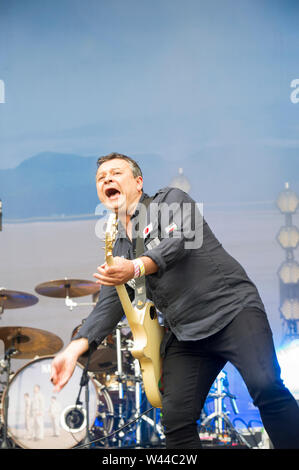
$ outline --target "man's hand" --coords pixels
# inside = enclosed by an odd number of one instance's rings
[[[134,266],[132,261],[121,257],[114,257],[114,263],[111,267],[106,263],[105,263],[97,268],[98,273],[94,273],[93,275],[97,280],[96,282],[100,284],[110,286],[114,286],[124,284],[129,280],[134,277]],[[155,273],[158,271],[158,265],[150,258],[146,256],[140,258],[145,266],[145,274],[147,275]]]
[[[57,355],[53,360],[51,366],[51,375],[50,379],[54,386],[54,392],[59,392],[67,383],[71,377],[73,373],[78,359],[83,353],[87,351],[89,347],[87,338],[80,338],[80,339],[72,341],[65,350]]]
[[[131,260],[126,259],[121,257],[114,257],[114,265],[110,266],[106,263],[105,263],[97,268],[98,273],[94,273],[93,275],[97,280],[98,283],[105,285],[112,286],[124,284],[129,280],[134,277],[134,266]]]

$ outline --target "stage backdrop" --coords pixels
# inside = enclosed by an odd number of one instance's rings
[[[274,203],[287,182],[299,195],[299,137],[298,1],[288,0],[153,0],[149,2],[134,0],[53,0],[49,2],[34,0],[0,0],[0,196],[3,206],[3,225],[0,234],[0,287],[39,296],[38,303],[31,307],[3,311],[0,326],[23,326],[43,329],[58,335],[67,345],[73,329],[90,313],[91,307],[66,308],[64,300],[37,295],[35,289],[39,283],[66,277],[91,280],[97,266],[103,259],[102,243],[96,235],[97,199],[94,182],[97,156],[115,151],[130,155],[139,162],[144,172],[145,190],[151,194],[161,187],[173,184],[176,177],[183,178],[190,195],[203,204],[204,214],[223,246],[241,262],[259,289],[267,310],[277,348],[282,338],[277,271],[286,256],[275,237],[285,220]],[[228,365],[228,375],[231,392],[236,394],[240,415],[246,421],[260,418],[238,374]],[[13,370],[18,370],[27,361],[13,359]],[[292,221],[299,226],[297,214]],[[75,300],[90,301],[90,297]]]

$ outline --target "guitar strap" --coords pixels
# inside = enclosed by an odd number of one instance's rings
[[[139,215],[144,213],[142,210],[137,217],[138,222],[137,223],[137,228],[138,226],[136,241],[133,251],[134,253],[134,259],[139,257],[143,253],[145,248],[144,243],[143,232],[147,222],[146,217],[142,221]],[[135,304],[138,309],[142,309],[146,302],[146,293],[145,280],[145,276],[134,279],[135,283]],[[147,209],[153,198],[154,197],[146,197],[142,202]]]

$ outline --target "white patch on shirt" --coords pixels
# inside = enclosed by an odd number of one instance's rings
[[[159,238],[157,237],[155,238],[148,243],[146,245],[146,249],[150,250],[154,248],[160,244],[161,242]]]

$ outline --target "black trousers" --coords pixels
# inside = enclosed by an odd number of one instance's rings
[[[247,308],[237,315],[233,321],[221,331],[205,339],[197,341],[179,341],[171,334],[165,349],[163,364],[163,383],[164,389],[162,401],[162,422],[164,426],[167,448],[201,448],[196,421],[200,418],[200,414],[210,389],[217,376],[228,361],[232,363],[239,371],[253,400],[254,405],[258,407],[263,424],[275,448],[299,449],[299,408],[295,399],[284,385],[280,377],[280,369],[275,352],[271,330],[265,313],[255,308]]]

